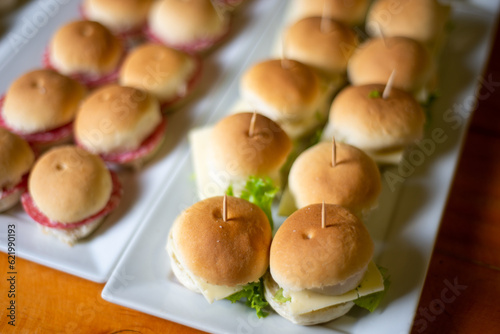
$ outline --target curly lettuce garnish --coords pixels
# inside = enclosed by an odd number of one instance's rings
[[[284,297],[283,292],[283,288],[281,288],[275,293],[274,298],[275,300],[280,303],[285,303],[291,301],[291,297]]]
[[[264,287],[263,280],[262,278],[257,282],[250,283],[244,286],[243,290],[237,292],[226,298],[227,299],[234,303],[242,299],[246,299],[245,304],[249,307],[255,309],[256,313],[259,318],[268,317],[269,313],[263,310],[269,305],[264,296]]]
[[[357,306],[364,308],[371,312],[372,312],[377,308],[384,297],[387,291],[390,286],[390,277],[387,269],[382,267],[377,267],[382,275],[384,283],[384,290],[361,297],[353,301]]]

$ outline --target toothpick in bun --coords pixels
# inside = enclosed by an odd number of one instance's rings
[[[286,219],[273,238],[270,254],[270,274],[266,275],[264,282],[266,299],[277,313],[295,324],[306,325],[313,325],[328,322],[344,315],[353,307],[358,299],[384,290],[383,277],[372,261],[374,249],[374,244],[362,221],[348,210],[338,205],[322,203],[310,205],[299,210]]]
[[[159,0],[154,3],[149,15],[148,26],[146,33],[150,40],[167,45],[173,48],[185,51],[190,53],[194,53],[206,51],[218,43],[225,37],[229,30],[229,17],[212,4],[211,0]]]
[[[34,152],[29,145],[23,138],[0,127],[0,212],[6,211],[17,204],[22,194],[26,190],[28,174],[34,162],[35,158]]]
[[[97,156],[75,146],[60,146],[50,150],[37,160],[30,174],[28,184],[28,191],[22,195],[22,203],[25,210],[32,219],[38,223],[44,233],[50,234],[71,245],[88,235],[97,228],[104,218],[116,208],[120,202],[122,191],[118,177],[107,169],[103,161]]]
[[[155,96],[159,101],[163,110],[171,110],[179,107],[194,90],[201,77],[202,67],[202,63],[200,58],[159,44],[147,43],[139,46],[129,53],[125,59],[120,72],[119,81],[121,85],[144,90]]]
[[[70,141],[72,137],[72,125],[79,105],[87,93],[86,88],[77,81],[49,69],[40,69],[27,72],[13,82],[0,102],[0,125],[21,136],[36,148],[43,149],[58,144]]]
[[[75,140],[79,146],[95,154],[99,155],[107,162],[134,167],[139,167],[146,161],[151,158],[160,146],[164,137],[166,125],[166,119],[162,115],[157,99],[149,93],[130,87],[126,87],[113,84],[99,88],[86,98],[81,105],[75,121]]]

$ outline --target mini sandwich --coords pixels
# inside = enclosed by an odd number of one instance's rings
[[[11,84],[0,104],[0,125],[21,136],[34,146],[41,149],[71,140],[73,131],[72,126],[74,118],[80,103],[86,95],[86,88],[78,82],[52,70],[43,69],[30,71],[17,79]]]
[[[376,38],[370,39],[361,44],[350,59],[348,66],[348,78],[352,85],[377,84],[385,84],[395,70],[395,74],[393,83],[394,87],[404,90],[413,94],[419,102],[426,103],[430,95],[436,88],[435,75],[435,63],[428,50],[420,43],[412,39],[404,37],[387,37],[383,38]]]
[[[85,21],[73,21],[64,25],[58,29],[52,38],[44,58],[44,62],[47,67],[52,68],[63,74],[73,77],[91,88],[111,82],[116,81],[120,64],[124,54],[124,46],[120,39],[115,36],[104,26],[97,22],[83,20]]]
[[[366,153],[351,145],[340,143],[321,142],[304,151],[294,162],[291,168],[288,179],[288,190],[287,195],[283,196],[280,208],[280,214],[287,217],[298,208],[302,208],[311,204],[324,202],[344,206],[360,217],[364,217],[378,205],[378,200],[381,190],[381,178],[379,170],[375,162]]]
[[[164,137],[166,125],[166,119],[162,115],[157,99],[149,93],[134,88],[115,85],[107,85],[93,92],[82,104],[77,114],[75,122],[75,140],[79,146],[95,154],[99,155],[107,162],[139,168],[145,161],[151,158],[160,146]]]
[[[411,38],[418,41],[427,46],[437,54],[440,50],[444,41],[447,22],[450,14],[451,9],[449,5],[445,5],[436,0],[400,0],[396,7],[393,0],[377,0],[371,7],[368,13],[366,24],[366,31],[373,37],[384,37],[401,36]]]
[[[359,86],[350,86],[341,91],[333,101],[330,112],[329,121],[323,133],[323,139],[329,141],[334,137],[337,141],[344,142],[362,149],[379,164],[397,164],[401,161],[405,149],[419,140],[423,137],[426,116],[421,106],[412,95],[393,87],[388,97],[382,97],[386,86],[374,84]]]
[[[217,9],[210,0],[158,0],[153,6],[149,14],[147,34],[152,41],[158,42],[174,48],[193,53],[206,51],[222,40],[227,34],[229,30],[229,17]]]
[[[85,19],[99,22],[108,28],[115,34],[125,37],[134,36],[141,34],[146,24],[149,11],[155,0],[84,0],[81,7],[82,15]]]
[[[370,1],[368,0],[291,0],[290,19],[292,23],[306,17],[328,17],[351,26],[361,25],[364,21]]]
[[[107,169],[103,161],[97,156],[75,146],[62,146],[52,149],[43,155],[35,164],[29,177],[28,190],[22,197],[23,207],[30,217],[38,223],[43,232],[50,234],[71,245],[80,239],[85,237],[95,230],[105,217],[117,207],[120,201],[122,192],[118,177]]]
[[[176,219],[169,233],[166,247],[169,256],[172,270],[179,282],[187,288],[197,293],[201,293],[209,303],[229,297],[251,285],[259,284],[259,280],[267,271],[269,264],[269,249],[271,242],[271,228],[265,213],[257,206],[243,199],[228,196],[225,204],[225,198],[220,196],[206,199],[193,205],[181,213]]]
[[[302,325],[313,325],[330,321],[344,315],[362,298],[378,294],[375,299],[379,299],[384,287],[384,279],[376,266],[372,261],[374,244],[362,221],[345,208],[332,204],[313,204],[297,211],[285,220],[273,238],[270,254],[270,272],[264,280],[266,300],[278,314],[294,323]]]
[[[0,212],[6,211],[18,203],[22,193],[26,190],[28,174],[34,162],[35,158],[33,151],[27,142],[16,134],[10,132],[4,128],[0,128]]]
[[[285,163],[292,147],[292,143],[287,134],[274,122],[261,114],[245,112],[231,115],[224,118],[213,127],[199,129],[192,132],[190,136],[198,193],[201,199],[224,194],[230,185],[233,189],[235,194],[239,195],[250,177],[270,178],[277,187],[281,186],[281,179],[280,170]]]
[[[334,86],[336,92],[346,81],[346,73],[348,61],[358,44],[358,38],[354,31],[349,27],[344,24],[328,18],[314,17],[309,17],[298,21],[288,28],[285,34],[285,39],[286,57],[292,59],[299,61],[315,69],[328,80],[330,84]]]
[[[291,59],[276,59],[263,61],[254,65],[245,72],[240,82],[240,94],[248,111],[254,109],[278,123],[292,139],[298,139],[311,134],[326,121],[327,111],[330,100],[332,89],[317,73],[308,66]]]
[[[150,43],[145,43],[132,51],[125,59],[120,72],[119,83],[124,86],[134,87],[148,92],[155,96],[159,101],[163,110],[169,110],[179,107],[180,103],[185,101],[195,87],[201,77],[201,71],[202,63],[199,58],[183,52],[162,45]]]

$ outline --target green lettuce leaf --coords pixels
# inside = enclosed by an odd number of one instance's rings
[[[262,278],[257,282],[249,283],[241,291],[237,292],[230,296],[225,298],[234,303],[242,299],[246,299],[246,305],[251,308],[255,309],[256,313],[259,318],[268,317],[269,313],[263,310],[269,305],[264,296],[264,286]]]
[[[387,291],[390,286],[390,277],[387,269],[382,267],[378,267],[379,270],[383,277],[384,283],[384,290],[371,294],[361,297],[353,301],[357,306],[364,308],[371,312],[372,312],[377,308],[384,297]]]
[[[285,303],[289,301],[291,301],[291,299],[289,296],[288,298],[283,296],[283,288],[280,288],[276,293],[274,296],[274,299],[280,303]]]
[[[377,90],[374,90],[370,92],[369,95],[370,98],[379,98],[383,95]]]
[[[268,218],[272,230],[274,226],[271,209],[272,203],[279,189],[279,188],[274,185],[273,181],[269,178],[264,179],[259,177],[251,176],[247,181],[245,186],[240,196],[239,197],[248,201],[260,207],[264,212]],[[232,185],[230,185],[225,193],[229,196],[234,196],[234,193]]]

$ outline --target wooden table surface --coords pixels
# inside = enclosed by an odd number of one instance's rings
[[[479,102],[468,131],[463,153],[458,168],[444,215],[415,319],[412,333],[500,333],[500,92],[493,92],[490,98]],[[0,270],[2,274],[0,280],[0,333],[199,333],[199,331],[174,323],[109,303],[100,297],[104,284],[98,284],[21,259],[17,258],[16,315],[16,327],[8,325],[8,284],[6,274],[8,270],[7,255],[0,252]],[[500,82],[500,35],[497,34],[486,74],[492,76],[493,81]]]

